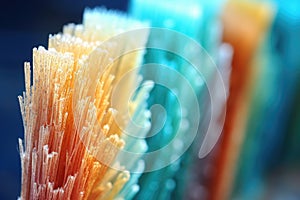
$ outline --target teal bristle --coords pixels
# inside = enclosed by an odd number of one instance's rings
[[[209,99],[206,92],[205,81],[212,81],[215,73],[214,65],[219,62],[219,55],[218,54],[221,43],[221,28],[218,15],[222,6],[221,1],[213,1],[209,3],[200,1],[166,1],[132,0],[129,8],[131,16],[137,19],[148,21],[152,27],[163,28],[176,31],[197,42],[204,47],[203,52],[195,52],[191,45],[184,40],[177,34],[168,34],[162,31],[151,31],[147,46],[155,46],[158,44],[171,51],[180,53],[178,55],[166,51],[148,48],[144,59],[144,63],[155,63],[159,65],[168,67],[171,70],[177,71],[191,85],[188,86],[174,75],[162,71],[150,66],[143,66],[141,72],[146,79],[155,77],[156,80],[167,79],[170,85],[175,87],[173,93],[160,86],[156,85],[150,94],[149,105],[156,104],[161,104],[164,108],[167,114],[166,121],[163,128],[154,136],[147,139],[149,148],[148,153],[163,147],[175,138],[176,144],[170,152],[165,152],[153,161],[153,165],[159,165],[159,163],[181,154],[184,149],[182,149],[189,140],[183,136],[188,135],[192,127],[200,122],[192,118],[188,113],[195,108],[191,107],[192,103],[187,87],[191,87],[193,92],[197,97],[197,102],[201,101],[199,107],[201,114],[201,120],[204,120],[207,110],[203,106]],[[188,171],[190,167],[190,163],[197,158],[203,132],[199,132],[201,136],[197,136],[193,144],[183,155],[170,165],[157,171],[149,172],[142,175],[139,182],[142,186],[135,199],[162,199],[183,198],[188,182]],[[152,124],[155,125],[163,120],[161,116],[156,113],[152,113]],[[187,62],[187,58],[201,66],[201,75]],[[175,132],[181,132],[183,137],[178,137]],[[184,100],[178,102],[178,97],[184,97]],[[179,123],[183,123],[183,127],[179,130]],[[213,57],[208,57],[204,51],[206,51]],[[151,129],[156,132],[156,127]],[[156,134],[150,131],[150,135]]]

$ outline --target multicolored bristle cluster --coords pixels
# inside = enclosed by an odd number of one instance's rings
[[[71,24],[64,26],[63,33],[49,36],[49,42],[48,49],[42,47],[34,48],[32,66],[26,62],[24,67],[26,91],[19,98],[24,127],[24,142],[20,139],[19,144],[22,167],[22,190],[20,199],[113,199],[127,199],[127,195],[132,196],[131,188],[137,188],[136,178],[132,180],[128,168],[116,165],[123,165],[117,158],[119,151],[124,148],[132,148],[130,139],[124,136],[124,132],[143,136],[149,128],[149,115],[145,101],[152,84],[148,82],[144,83],[132,99],[132,93],[140,84],[141,78],[137,70],[130,72],[134,69],[138,68],[143,56],[143,51],[136,51],[132,53],[125,53],[132,47],[145,45],[148,35],[147,29],[140,31],[138,35],[125,35],[120,39],[117,35],[139,28],[147,27],[147,24],[132,20],[124,14],[106,10],[102,8],[87,9],[84,14],[83,24],[79,25]],[[130,128],[131,122],[128,117],[136,115],[142,116],[137,119],[139,124],[145,125],[145,129],[139,130]],[[141,152],[146,150],[146,144],[141,141],[134,146]],[[138,158],[127,158],[132,167],[143,161]],[[127,81],[119,83],[122,78],[127,72]],[[115,87],[118,87],[117,96],[113,96]],[[128,182],[126,186],[128,191],[122,188]],[[132,108],[128,114],[128,107]],[[140,168],[143,168],[143,164],[139,164]]]

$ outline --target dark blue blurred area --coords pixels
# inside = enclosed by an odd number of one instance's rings
[[[1,129],[0,150],[0,200],[11,199],[16,199],[20,192],[20,161],[18,152],[17,141],[19,137],[23,138],[23,132],[21,116],[17,99],[18,95],[22,94],[24,89],[23,66],[24,61],[31,61],[31,52],[32,48],[40,45],[46,46],[49,33],[56,33],[62,30],[63,25],[69,23],[80,23],[82,18],[82,14],[85,7],[105,6],[112,9],[127,10],[127,1],[119,1],[101,0],[97,1],[87,0],[80,1],[66,0],[38,1],[40,0],[23,1],[19,0],[6,1],[1,1],[0,8],[0,53],[1,57],[0,62],[0,120]]]

